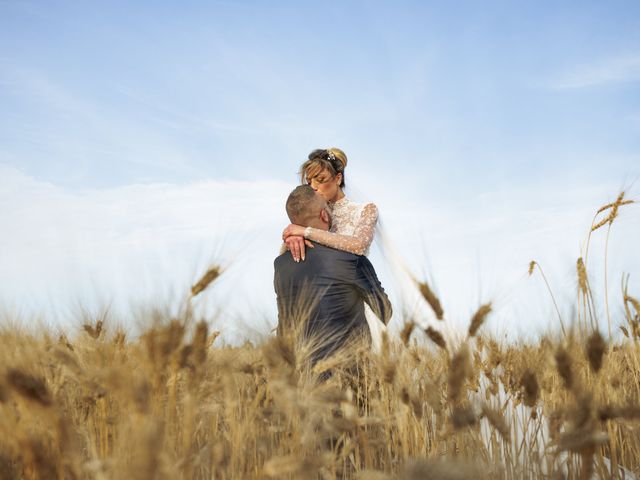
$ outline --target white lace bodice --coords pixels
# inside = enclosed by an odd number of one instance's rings
[[[339,200],[332,204],[332,226],[329,232],[314,228],[310,229],[309,239],[330,247],[360,255],[367,255],[375,233],[375,228],[378,217],[378,211],[376,205],[372,203],[362,204],[353,202],[346,197]]]

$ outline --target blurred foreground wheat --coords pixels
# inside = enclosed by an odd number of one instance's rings
[[[640,304],[623,281],[624,336],[618,344],[605,340],[598,330],[583,257],[576,262],[579,291],[578,322],[559,338],[546,337],[534,343],[502,344],[481,332],[492,310],[490,302],[480,306],[469,322],[467,338],[461,343],[449,342],[433,327],[423,331],[407,320],[398,340],[385,337],[380,354],[358,346],[321,364],[334,373],[326,382],[318,382],[318,370],[308,371],[301,347],[295,337],[274,337],[257,346],[248,343],[239,347],[218,346],[207,322],[195,322],[188,308],[181,319],[155,315],[153,326],[133,341],[110,325],[107,315],[87,322],[78,335],[28,334],[9,327],[0,331],[0,479],[269,479],[420,479],[621,478],[640,471],[640,372],[639,343]],[[425,283],[417,285],[439,320],[444,316],[438,299]],[[213,268],[191,289],[194,297],[218,279],[220,270]]]

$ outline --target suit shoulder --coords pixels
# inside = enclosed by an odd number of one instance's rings
[[[315,243],[313,249],[307,250],[324,257],[351,261],[356,262],[359,257],[358,255],[319,244]]]
[[[280,265],[282,265],[287,262],[287,256],[290,256],[290,252],[286,251],[280,255],[275,258],[273,264],[274,264],[274,268],[276,268]]]
[[[314,248],[309,250],[320,252],[326,255],[336,255],[353,256],[357,256],[357,255],[341,250],[320,244],[314,242]]]
[[[361,255],[355,255],[357,262],[359,266],[373,266],[371,262],[367,256]]]

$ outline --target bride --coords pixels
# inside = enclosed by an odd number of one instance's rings
[[[345,187],[344,172],[347,165],[347,155],[337,147],[328,149],[317,149],[308,154],[308,160],[300,167],[301,183],[307,183],[327,201],[332,209],[332,222],[330,231],[290,224],[283,230],[283,238],[295,261],[298,262],[305,259],[305,247],[313,248],[312,241],[340,250],[360,255],[368,255],[369,249],[374,237],[378,216],[378,209],[374,203],[359,204],[348,199],[343,191]],[[382,339],[382,332],[386,330],[386,326],[365,303],[365,313],[370,330],[374,350],[379,351]]]

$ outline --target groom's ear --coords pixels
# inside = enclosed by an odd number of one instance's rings
[[[330,218],[328,212],[327,213],[326,209],[322,209],[320,213],[320,217],[323,222],[329,224],[330,222]]]

